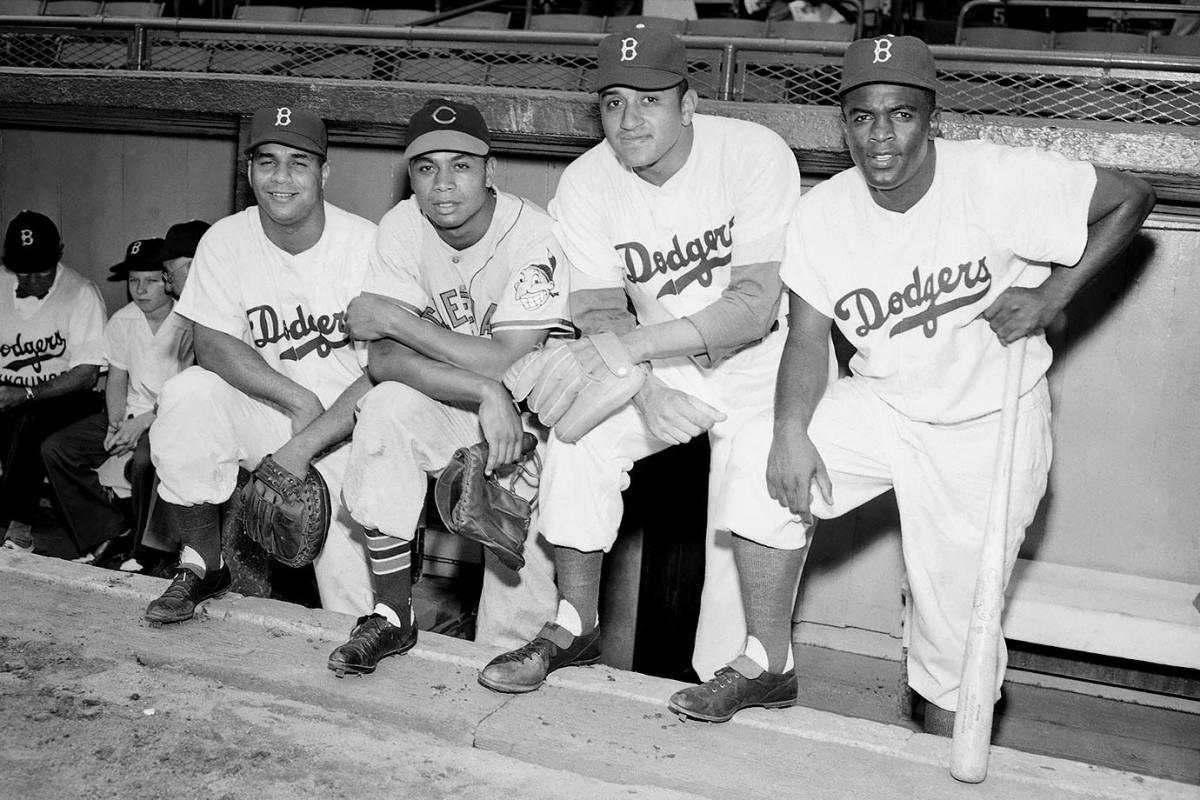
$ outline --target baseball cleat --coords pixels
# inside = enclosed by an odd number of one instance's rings
[[[750,707],[781,708],[796,705],[798,695],[798,684],[794,669],[782,674],[767,673],[751,659],[742,655],[716,673],[714,677],[701,685],[684,689],[672,695],[668,702],[670,710],[683,717],[717,723],[729,721],[739,710]]]
[[[329,657],[328,666],[339,678],[349,675],[360,675],[374,672],[379,660],[388,656],[406,653],[417,643],[418,631],[416,625],[400,626],[393,625],[379,613],[358,618],[347,643],[336,648]]]
[[[160,597],[150,603],[145,612],[145,618],[153,627],[185,621],[193,617],[197,605],[206,600],[225,594],[231,588],[231,576],[228,567],[224,566],[207,574],[202,578],[190,569],[183,567],[177,569],[172,583]]]
[[[596,627],[592,632],[575,637],[568,631],[555,623],[546,623],[536,638],[522,647],[496,657],[481,670],[478,679],[483,686],[503,693],[523,693],[533,691],[541,686],[549,673],[566,666],[584,666],[597,663],[600,658],[600,627]]]

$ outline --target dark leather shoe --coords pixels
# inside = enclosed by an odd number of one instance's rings
[[[219,596],[229,591],[231,584],[231,576],[228,568],[223,566],[218,570],[208,572],[203,579],[190,569],[182,566],[176,570],[172,583],[162,595],[148,605],[144,615],[146,620],[156,625],[186,621],[194,616],[196,606],[205,600]]]
[[[328,668],[339,676],[367,674],[375,671],[378,661],[384,657],[406,653],[417,643],[418,631],[416,625],[394,626],[382,615],[373,613],[358,619],[347,643],[336,648],[329,657]]]
[[[507,693],[523,693],[535,690],[543,684],[548,674],[562,667],[590,665],[598,662],[600,657],[600,626],[589,633],[575,637],[570,632],[554,623],[547,623],[535,639],[522,647],[496,657],[480,671],[478,680],[483,685],[496,691]]]
[[[755,661],[743,655],[717,672],[712,679],[698,686],[682,690],[672,695],[668,702],[670,710],[685,717],[712,722],[727,722],[736,712],[749,707],[780,708],[795,705],[798,697],[798,684],[794,669],[782,674],[775,674],[764,671]]]

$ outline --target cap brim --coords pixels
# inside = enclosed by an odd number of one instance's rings
[[[455,152],[478,156],[487,156],[490,152],[490,144],[474,136],[460,131],[446,130],[436,130],[420,135],[408,144],[404,154],[406,159],[411,159],[432,152]]]
[[[937,84],[919,76],[902,73],[896,73],[885,77],[877,76],[864,77],[851,82],[839,89],[839,96],[843,96],[853,90],[865,85],[878,84],[885,84],[907,86],[931,91],[936,95],[939,91]]]
[[[322,158],[326,158],[326,148],[322,148],[319,144],[308,138],[294,134],[280,133],[254,140],[246,149],[246,154],[251,156],[257,147],[266,144],[280,144],[307,152],[318,156]]]
[[[642,67],[636,68],[627,67],[614,70],[599,72],[593,80],[594,91],[599,92],[615,87],[626,87],[641,91],[661,91],[678,85],[686,78],[673,71]]]

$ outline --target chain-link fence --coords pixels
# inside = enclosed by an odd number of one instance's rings
[[[243,32],[224,25],[172,21],[170,25],[115,25],[92,29],[80,24],[58,27],[4,24],[0,29],[0,66],[36,69],[103,69],[265,75],[374,81],[399,81],[588,92],[597,35],[501,31],[458,33],[418,28],[366,32],[362,27],[343,28],[336,36],[309,26],[254,26],[254,32]],[[1073,120],[1108,120],[1189,126],[1200,124],[1200,59],[1125,58],[1118,63],[1103,56],[1069,57],[1048,53],[987,51],[987,61],[967,48],[943,48],[939,53],[942,108],[953,112]],[[689,39],[690,82],[702,97],[760,103],[836,106],[843,44],[701,38]]]

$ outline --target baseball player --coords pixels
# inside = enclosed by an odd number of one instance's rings
[[[345,328],[345,307],[360,291],[375,225],[323,201],[329,170],[326,127],[317,116],[302,108],[279,106],[258,110],[251,120],[248,177],[258,204],[215,223],[200,240],[185,291],[175,311],[192,322],[197,363],[163,385],[157,418],[151,429],[151,450],[169,530],[183,545],[180,568],[168,590],[146,608],[146,618],[155,624],[190,619],[198,602],[226,591],[232,579],[222,560],[218,508],[235,489],[239,463],[251,468],[272,451],[279,466],[299,477],[314,463],[337,500],[355,401],[370,384]],[[315,570],[323,607],[358,615],[371,607],[369,576],[360,544],[351,540],[351,523],[344,510],[335,503],[333,522]]]
[[[806,546],[806,519],[839,515],[892,488],[900,510],[903,555],[914,608],[907,668],[911,687],[928,701],[926,729],[948,734],[952,727],[998,437],[1006,345],[1028,338],[1019,405],[1009,524],[1009,569],[1045,489],[1051,454],[1049,397],[1045,375],[1052,358],[1043,331],[1077,292],[1124,249],[1154,204],[1154,193],[1145,182],[1041,150],[938,138],[935,64],[927,46],[912,36],[854,41],[845,52],[841,90],[843,130],[855,166],[807,192],[791,221],[783,279],[790,291],[790,324],[776,391],[777,407],[738,433],[723,524],[740,534],[757,536],[783,553]],[[850,364],[852,375],[827,386],[822,370],[833,321],[857,351]],[[677,704],[685,714],[709,706],[702,687],[683,692]],[[740,505],[759,495],[764,479],[777,503],[773,513]],[[791,583],[798,565],[781,557],[772,566],[779,580]],[[780,605],[769,615],[783,632],[790,606]]]
[[[102,335],[105,318],[105,305],[96,285],[60,262],[63,246],[57,226],[43,214],[25,209],[9,222],[3,245],[4,270],[0,271],[0,504],[0,520],[7,525],[4,547],[26,551],[33,550],[32,528],[45,472],[39,449],[48,434],[93,413],[100,407],[100,396],[93,390],[104,361]]]
[[[780,270],[786,222],[801,193],[796,158],[778,135],[754,123],[696,114],[697,95],[687,85],[686,53],[680,39],[662,31],[640,26],[600,42],[596,84],[605,139],[566,168],[550,208],[558,237],[572,265],[573,319],[584,334],[615,331],[633,363],[649,363],[653,372],[634,400],[572,445],[551,436],[540,491],[543,536],[554,545],[560,599],[556,616],[528,645],[496,658],[481,671],[480,683],[501,692],[535,690],[555,668],[596,662],[600,655],[598,596],[602,556],[613,545],[622,515],[621,494],[634,461],[707,432],[712,448],[705,578],[692,665],[705,678],[734,658],[746,640],[736,562],[759,560],[760,544],[712,527],[712,512],[719,506],[732,436],[751,416],[771,408],[774,379],[785,335],[779,318]],[[759,506],[771,503],[763,485]],[[742,574],[753,577],[753,564],[748,562]]]
[[[123,456],[135,509],[147,508],[152,487],[148,431],[154,419],[158,395],[164,382],[192,363],[190,323],[173,313],[174,300],[166,292],[163,260],[165,243],[160,238],[135,240],[127,246],[125,258],[110,270],[113,279],[126,281],[132,301],[116,312],[104,327],[104,356],[109,369],[105,393],[106,409],[53,433],[42,445],[42,459],[70,533],[81,550],[88,554],[104,543],[112,542],[130,529],[124,512],[114,504],[95,471],[112,456]]]
[[[430,100],[410,120],[405,154],[413,196],[390,210],[380,222],[364,294],[351,303],[347,318],[354,337],[370,341],[369,371],[378,384],[361,400],[343,492],[352,517],[364,526],[376,592],[374,613],[357,621],[349,641],[332,653],[328,666],[339,674],[372,672],[379,658],[407,650],[417,640],[411,612],[409,549],[430,476],[445,467],[456,449],[484,440],[489,444],[489,470],[520,458],[523,422],[500,378],[509,365],[551,336],[574,335],[567,318],[568,271],[553,237],[549,215],[532,203],[495,189],[490,132],[474,106],[443,99]],[[517,573],[505,566],[487,549],[475,640],[510,648],[527,639],[553,609],[557,597],[549,551],[531,540],[525,547],[526,565]],[[537,483],[519,482],[517,492],[532,500]]]

